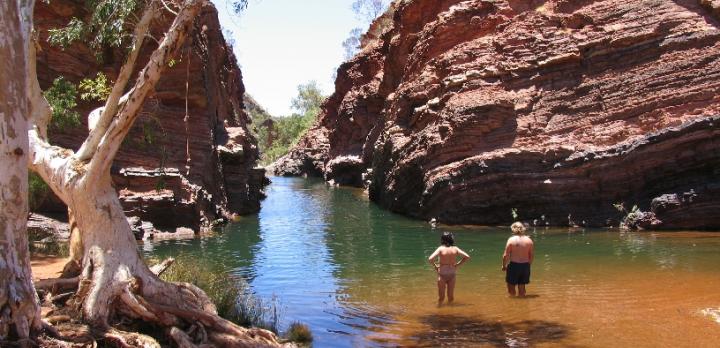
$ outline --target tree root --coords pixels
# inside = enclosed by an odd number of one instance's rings
[[[169,334],[171,338],[175,341],[179,348],[198,348],[192,341],[189,335],[184,332],[176,327],[172,327]]]
[[[115,329],[111,329],[103,335],[104,339],[115,344],[117,347],[124,348],[161,348],[159,342],[149,336],[133,332],[126,332]]]
[[[46,298],[51,303],[60,303],[67,300],[63,310],[49,312],[47,320],[48,333],[54,339],[70,342],[87,342],[93,338],[118,347],[136,347],[141,348],[160,347],[158,340],[144,334],[124,331],[129,328],[134,332],[135,323],[144,322],[156,328],[165,328],[165,334],[180,348],[233,347],[281,347],[275,334],[267,330],[241,327],[219,316],[215,306],[205,293],[194,285],[187,283],[166,283],[155,276],[168,269],[175,260],[169,259],[152,267],[144,277],[130,275],[129,268],[106,269],[102,259],[91,259],[85,265],[81,275],[66,279],[46,279],[37,282],[36,288],[50,292]],[[107,318],[89,317],[85,314],[92,304],[88,299],[100,288],[111,295],[102,300],[107,301],[109,310]],[[65,335],[48,323],[66,327],[85,327],[76,319],[81,317],[94,329],[77,337],[71,337],[82,331],[70,329],[71,336]],[[58,291],[64,291],[69,287],[74,287],[76,292],[53,295]],[[73,346],[64,344],[57,343],[58,347]],[[107,278],[105,271],[115,276]]]
[[[137,315],[148,321],[153,321],[167,327],[171,325],[170,335],[180,347],[196,347],[195,343],[202,344],[211,343],[216,346],[225,347],[276,347],[280,345],[274,334],[269,331],[255,328],[251,329],[243,328],[217,315],[212,305],[211,310],[203,309],[196,310],[192,309],[183,309],[171,306],[149,302],[141,296],[130,292],[129,288],[122,294],[122,301]],[[192,339],[190,335],[176,327],[180,323],[179,318],[191,324],[188,332],[195,335],[196,339]],[[175,284],[182,287],[188,284]]]
[[[42,279],[35,282],[35,288],[41,290],[48,290],[53,293],[56,293],[63,290],[69,290],[77,288],[78,284],[80,280],[79,277],[74,277],[72,278],[66,278],[68,279],[60,278]]]

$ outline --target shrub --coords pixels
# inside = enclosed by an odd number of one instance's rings
[[[242,326],[252,326],[266,329],[278,333],[278,308],[274,300],[267,304],[252,294],[246,281],[239,277],[229,275],[226,267],[218,266],[214,267],[207,262],[199,259],[181,255],[177,257],[177,261],[160,276],[163,280],[171,282],[182,282],[191,283],[205,291],[208,296],[216,306],[219,315],[224,318]],[[228,279],[229,278],[234,286],[229,286]]]
[[[43,238],[42,240],[38,240],[37,236],[29,236],[29,248],[30,252],[36,254],[40,254],[62,258],[66,258],[70,256],[69,243],[66,241],[62,241],[58,240],[53,234],[49,237]]]
[[[307,325],[303,324],[299,322],[293,322],[290,326],[286,334],[286,339],[290,341],[307,345],[313,341],[312,333]]]
[[[637,205],[633,205],[632,209],[628,211],[624,206],[624,202],[623,202],[613,204],[614,208],[624,215],[621,219],[620,225],[620,229],[628,230],[629,229],[637,229],[639,223],[646,215],[641,211]]]
[[[75,84],[66,80],[61,76],[54,80],[52,86],[45,91],[43,93],[52,110],[52,116],[50,126],[50,131],[62,131],[68,128],[73,128],[81,125],[79,113],[73,109],[77,106],[76,100],[77,96],[77,89]]]
[[[49,187],[40,176],[33,172],[29,172],[28,177],[29,189],[28,193],[28,197],[29,207],[30,211],[36,211],[42,204],[48,196],[50,189]]]
[[[83,79],[79,85],[79,89],[83,92],[79,95],[82,100],[90,100],[103,101],[109,98],[112,89],[107,78],[105,74],[99,71],[94,79],[88,78]]]

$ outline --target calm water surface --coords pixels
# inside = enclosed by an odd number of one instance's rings
[[[704,308],[720,307],[720,233],[680,232],[621,233],[617,231],[572,229],[538,229],[530,231],[537,247],[528,299],[510,299],[505,294],[504,275],[500,270],[500,257],[510,229],[469,226],[433,229],[426,223],[405,218],[383,210],[369,202],[361,190],[328,187],[323,181],[276,177],[267,189],[267,198],[260,213],[228,226],[215,236],[185,241],[159,241],[142,245],[146,256],[163,257],[173,255],[204,258],[229,267],[238,275],[247,279],[256,295],[268,301],[274,298],[281,310],[281,330],[295,320],[309,324],[315,338],[314,347],[417,346],[481,346],[504,347],[546,346],[598,347],[717,347],[720,341],[720,325],[701,313]],[[440,229],[454,231],[458,245],[473,257],[459,272],[455,306],[436,307],[435,274],[425,260],[438,244]]]

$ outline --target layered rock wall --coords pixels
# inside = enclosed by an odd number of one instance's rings
[[[501,224],[511,222],[513,208],[522,220],[551,225],[616,225],[622,214],[613,205],[619,203],[655,213],[652,223],[655,228],[720,228],[720,118],[720,22],[715,2],[704,0],[601,1],[581,0],[533,1],[499,0],[417,0],[395,2],[392,24],[378,40],[339,69],[335,93],[327,102],[318,124],[276,168],[282,173],[318,173],[341,184],[366,185],[373,200],[394,211],[421,218],[434,218],[447,223]]]
[[[231,48],[224,40],[215,8],[209,4],[203,8],[180,54],[159,81],[154,94],[148,99],[117,157],[112,170],[114,182],[127,215],[133,219],[139,228],[152,229],[149,223],[162,230],[173,230],[177,227],[187,227],[197,231],[218,219],[258,211],[265,171],[254,168],[258,157],[256,142],[248,130],[248,118],[244,110],[242,75]],[[64,26],[71,18],[85,16],[84,1],[63,0],[37,3],[35,13],[36,23],[42,48],[38,55],[38,73],[41,87],[47,88],[58,75],[76,83],[99,72],[105,73],[113,81],[123,61],[123,53],[116,49],[109,49],[98,57],[81,41],[63,49],[47,44],[48,29]],[[97,102],[79,101],[83,127],[51,133],[51,142],[76,150],[87,135],[86,113],[101,105]],[[151,31],[154,39],[160,39],[173,18],[167,13],[154,20]],[[137,65],[138,70],[145,64],[158,42],[151,38],[146,40]]]

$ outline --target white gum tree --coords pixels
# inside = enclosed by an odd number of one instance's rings
[[[0,47],[11,40],[6,35],[6,16],[18,16],[21,38],[26,52],[12,51],[8,54],[16,61],[21,54],[25,64],[12,67],[13,75],[2,75],[14,83],[24,84],[29,102],[26,108],[13,108],[11,116],[3,116],[19,134],[27,119],[26,133],[13,140],[22,149],[21,143],[27,141],[29,151],[6,153],[4,137],[0,181],[3,186],[2,209],[14,202],[5,198],[5,181],[18,179],[18,192],[8,191],[9,198],[17,199],[27,192],[27,175],[20,171],[11,173],[6,161],[27,159],[29,168],[41,176],[53,191],[68,207],[74,227],[71,240],[71,259],[78,263],[82,272],[75,278],[56,280],[65,284],[76,284],[77,290],[68,303],[77,310],[85,323],[120,346],[157,347],[158,343],[150,337],[111,328],[111,316],[121,315],[165,327],[168,334],[181,347],[193,347],[197,344],[234,347],[249,346],[277,346],[279,341],[267,330],[242,328],[218,316],[214,305],[203,291],[191,284],[163,282],[143,261],[116,192],[111,183],[110,168],[123,140],[128,133],[144,102],[192,29],[193,22],[206,0],[146,0],[132,31],[132,43],[105,105],[88,115],[89,135],[77,152],[49,144],[46,131],[52,112],[40,89],[36,72],[36,37],[32,31],[34,0],[1,0],[3,35],[0,39]],[[11,309],[22,337],[32,327],[40,326],[34,292],[29,280],[26,237],[21,236],[6,245],[25,252],[14,257],[26,260],[14,263],[11,273],[22,280],[17,287],[27,299],[26,305]],[[140,69],[133,85],[129,85],[143,42],[149,31],[152,21],[161,11],[173,12],[174,20],[145,65]],[[12,228],[20,228],[28,207],[25,202],[13,212]],[[12,235],[0,220],[1,237],[8,241]],[[0,307],[6,302],[4,289],[0,289]],[[3,253],[0,263],[12,257]],[[186,333],[194,326],[192,335]]]
[[[42,325],[37,296],[32,282],[26,229],[28,209],[27,193],[28,189],[28,172],[27,168],[28,154],[28,125],[29,105],[26,91],[25,66],[26,46],[28,30],[21,25],[28,25],[21,20],[19,2],[15,1],[1,1],[0,6],[0,60],[4,63],[0,64],[0,342],[14,337],[21,345],[28,346],[31,332],[38,332]]]

